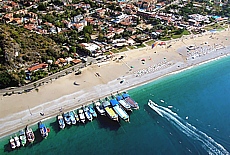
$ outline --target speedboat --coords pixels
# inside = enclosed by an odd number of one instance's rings
[[[99,101],[95,103],[95,108],[100,115],[105,115],[105,111],[103,107]]]
[[[89,121],[92,121],[93,119],[92,115],[89,110],[89,108],[90,107],[86,106],[82,108],[84,109],[83,110],[86,117]]]
[[[14,140],[11,136],[10,141],[10,145],[12,149],[15,149],[16,147],[16,145]]]
[[[84,112],[82,109],[79,109],[78,112],[80,120],[82,123],[85,123],[85,119]]]
[[[71,119],[69,113],[69,112],[65,113],[64,112],[63,116],[66,123],[66,124],[71,125]]]
[[[75,125],[77,123],[74,112],[72,111],[69,112],[70,119],[72,124]]]
[[[14,140],[17,147],[20,147],[20,142],[19,137],[15,134]]]
[[[89,110],[93,117],[97,117],[97,114],[94,108],[92,108],[94,107],[90,105],[89,108]]]
[[[48,131],[45,125],[46,124],[44,124],[40,121],[38,124],[41,136],[43,137],[41,138],[47,138],[48,134]]]
[[[26,135],[24,130],[20,130],[19,132],[19,136],[22,146],[25,146],[26,144]]]
[[[30,143],[34,142],[35,138],[34,134],[32,129],[27,126],[26,127],[26,134],[27,138]]]
[[[58,118],[59,127],[60,129],[64,129],[65,127],[65,123],[62,115],[58,115],[57,119]]]

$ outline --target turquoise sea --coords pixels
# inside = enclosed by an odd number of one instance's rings
[[[33,129],[36,130],[36,142],[25,147],[22,147],[14,151],[10,151],[8,142],[10,136],[5,137],[0,140],[0,154],[22,154],[24,155],[31,154],[43,155],[62,154],[140,154],[179,155],[196,154],[229,154],[230,150],[230,61],[230,57],[226,57],[190,69],[176,74],[170,75],[134,89],[128,91],[132,98],[139,103],[140,109],[130,113],[130,124],[120,120],[120,123],[115,123],[105,117],[99,117],[92,122],[88,122],[85,126],[81,124],[74,126],[68,127],[61,131],[58,128],[58,124],[55,117],[45,121],[45,123],[51,130],[47,139],[41,140],[37,130],[37,125],[33,126]],[[163,117],[148,107],[147,103],[150,98],[160,106],[156,107]]]

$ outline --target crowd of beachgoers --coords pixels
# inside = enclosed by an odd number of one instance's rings
[[[165,68],[172,65],[172,63],[171,63],[166,60],[160,62],[159,63],[154,65],[150,65],[149,67],[143,69],[137,70],[139,71],[135,71],[132,73],[136,76],[134,77],[139,77],[145,74],[151,73],[155,71],[157,71],[161,69]]]

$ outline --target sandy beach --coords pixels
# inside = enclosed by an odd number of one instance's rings
[[[222,30],[224,31],[213,33],[208,32],[206,33],[197,35],[183,36],[182,38],[168,41],[165,45],[152,48],[151,46],[127,51],[122,53],[115,54],[114,59],[98,64],[93,64],[81,70],[82,74],[77,76],[73,73],[55,80],[40,87],[38,91],[33,90],[32,92],[7,96],[1,96],[0,111],[0,137],[10,133],[20,128],[24,128],[28,124],[37,123],[39,120],[48,118],[59,113],[59,110],[66,111],[77,108],[84,104],[89,104],[112,93],[123,91],[138,86],[166,75],[173,74],[208,61],[213,60],[222,56],[227,56],[230,52],[230,30]],[[185,48],[189,46],[194,47],[194,49],[189,50]],[[121,56],[125,57],[121,60],[114,60],[115,58],[119,58]],[[42,111],[45,115],[43,116],[39,115]]]

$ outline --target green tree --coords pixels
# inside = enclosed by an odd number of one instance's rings
[[[46,9],[46,5],[43,3],[39,3],[37,9],[40,11],[45,11]]]
[[[69,53],[76,53],[76,47],[72,46],[71,46],[69,51],[71,52]]]
[[[104,41],[104,37],[103,33],[99,33],[98,38],[99,41]]]
[[[83,29],[83,33],[86,34],[84,33],[92,34],[93,30],[93,26],[91,25],[89,26],[85,26]]]
[[[91,38],[89,34],[87,33],[84,34],[85,39],[85,43],[86,41],[87,43],[90,42]]]

